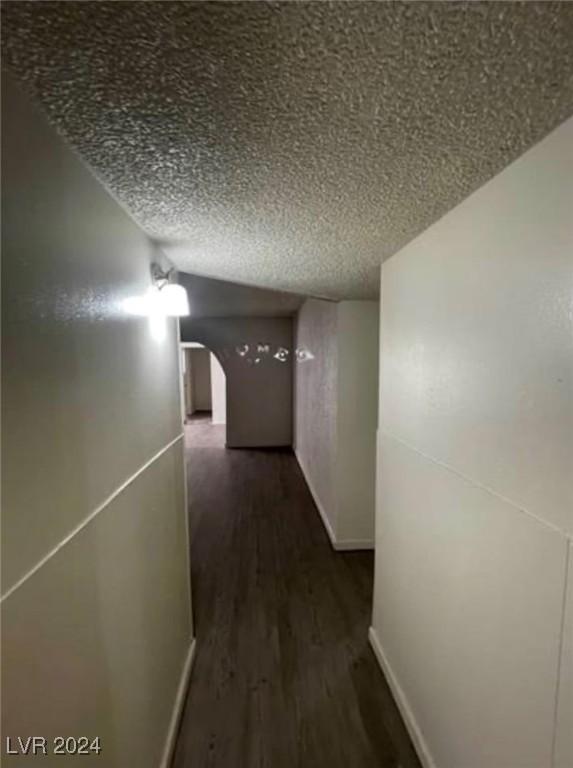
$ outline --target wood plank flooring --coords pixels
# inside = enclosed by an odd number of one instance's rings
[[[388,688],[366,639],[370,619],[373,566],[372,552],[334,553],[295,458],[290,450],[224,450],[222,432],[206,436],[207,424],[199,419],[186,427],[190,508],[191,556],[195,626],[197,643],[195,663],[173,762],[174,768],[417,768],[419,763]]]

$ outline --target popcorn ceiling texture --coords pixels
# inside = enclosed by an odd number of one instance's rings
[[[573,4],[550,2],[387,3],[365,2],[208,3],[152,2],[9,2],[3,4],[3,59],[61,132],[151,237],[161,241],[180,269],[230,280],[336,298],[365,298],[377,295],[379,264],[573,113]]]

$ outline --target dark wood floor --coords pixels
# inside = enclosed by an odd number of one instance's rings
[[[224,450],[222,432],[209,434],[204,419],[186,426],[190,503],[191,554],[195,624],[197,643],[195,663],[173,763],[174,768],[419,768],[419,764],[388,688],[367,642],[371,605],[373,558],[369,552],[335,553],[332,549],[293,453],[286,450]]]

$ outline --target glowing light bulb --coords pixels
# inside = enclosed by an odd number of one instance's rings
[[[159,301],[164,315],[174,317],[188,316],[190,312],[188,297],[187,292],[183,286],[175,283],[168,283],[159,289]]]

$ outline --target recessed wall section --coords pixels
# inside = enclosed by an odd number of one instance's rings
[[[295,452],[333,545],[337,549],[374,548],[376,438],[377,404],[379,303],[369,301],[352,301],[332,302],[310,299],[299,310],[296,326],[295,409]]]

